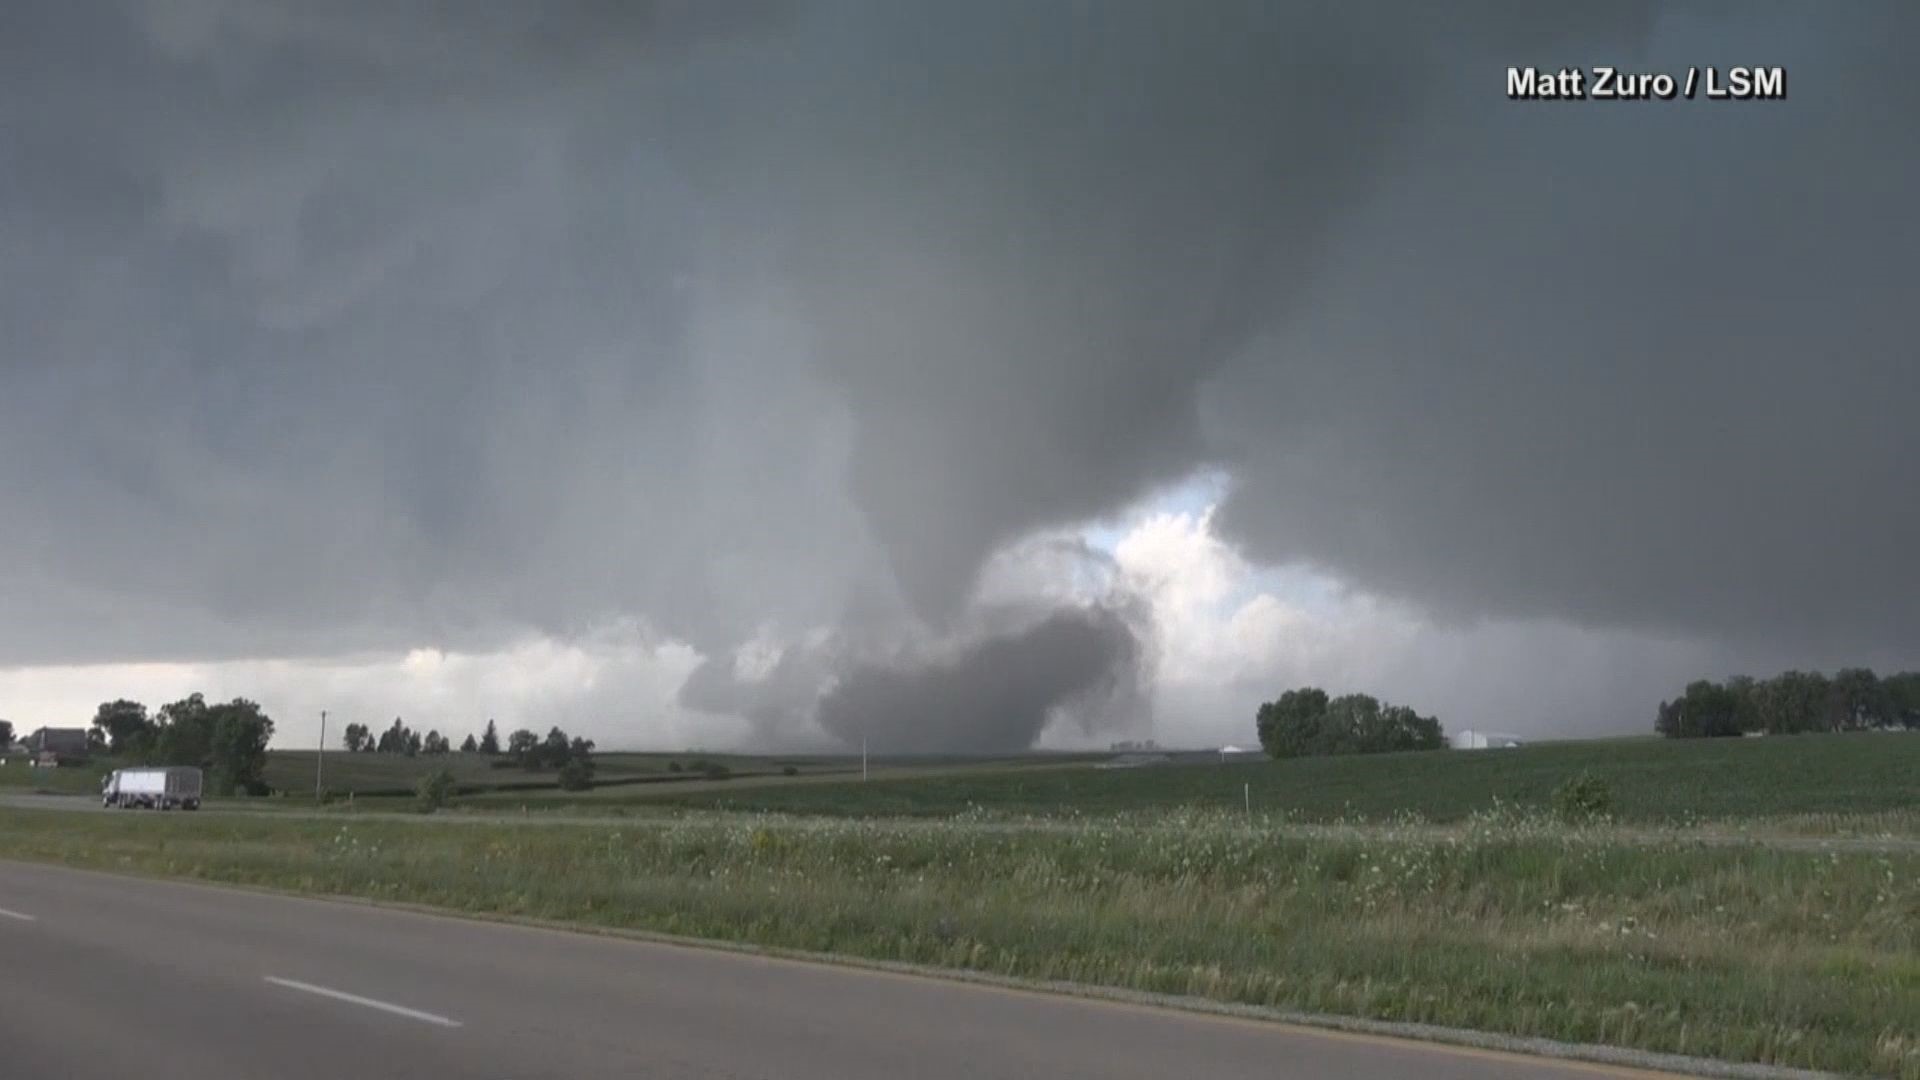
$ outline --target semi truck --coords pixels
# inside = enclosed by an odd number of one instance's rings
[[[152,767],[115,770],[104,780],[102,793],[103,807],[197,810],[202,802],[203,778],[201,769],[194,767]]]

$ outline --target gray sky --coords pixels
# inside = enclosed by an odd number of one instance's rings
[[[0,684],[0,715],[167,689],[185,672],[302,717],[343,696],[365,711],[475,711],[516,685],[531,724],[552,713],[610,740],[819,741],[877,727],[924,746],[1023,744],[1042,730],[1229,735],[1291,679],[1389,691],[1464,727],[1482,715],[1533,734],[1643,729],[1672,679],[1792,665],[1920,666],[1920,434],[1914,330],[1920,99],[1897,48],[1919,27],[1912,5],[1541,5],[1039,3],[300,3],[290,0],[6,4],[0,19]],[[1786,67],[1789,101],[1509,103],[1508,64],[1659,69],[1742,62]],[[1099,520],[1142,531],[1129,559],[1047,545]],[[1216,512],[1169,521],[1158,499],[1199,473],[1224,476]],[[459,688],[425,691],[394,674],[412,649],[450,657]],[[595,674],[520,678],[528,657],[579,657]],[[1226,581],[1199,610],[1181,607],[1207,573]]]

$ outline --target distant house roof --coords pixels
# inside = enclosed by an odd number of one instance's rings
[[[29,751],[36,753],[50,753],[64,755],[85,755],[89,750],[86,730],[81,728],[50,728],[44,727],[36,730],[23,741]]]

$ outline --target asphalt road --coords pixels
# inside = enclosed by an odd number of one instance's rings
[[[523,1080],[592,1078],[782,1078],[786,1080],[1046,1078],[1354,1078],[1440,1080],[1649,1076],[1642,1073],[797,962],[0,861],[0,1076],[30,1078],[370,1080],[383,1077]]]

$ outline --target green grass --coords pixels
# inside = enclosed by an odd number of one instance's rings
[[[479,793],[459,800],[462,808],[503,809],[521,806],[544,810],[604,810],[651,802],[641,792],[686,793],[693,804],[701,804],[708,797],[773,786],[858,783],[860,768],[858,759],[765,759],[741,758],[728,765],[731,774],[723,779],[706,779],[697,770],[649,778],[672,786],[636,788],[623,783],[597,781],[597,786],[588,792],[570,792],[557,789]],[[907,780],[925,782],[937,779],[983,775],[1023,774],[1037,770],[1084,768],[1091,758],[1069,755],[1031,755],[984,759],[900,759],[870,767],[870,775],[877,781]],[[784,771],[789,764],[796,769],[791,776]],[[726,759],[708,758],[726,764]]]
[[[1438,822],[1455,821],[1499,803],[1545,810],[1556,787],[1583,770],[1603,779],[1611,789],[1617,819],[1643,823],[1741,820],[1771,816],[1894,813],[1920,808],[1920,734],[1851,734],[1714,740],[1631,739],[1541,744],[1511,750],[1461,751],[1138,768],[977,771],[910,778],[703,789],[632,789],[607,793],[607,798],[673,807],[841,816],[953,816],[979,807],[1007,815],[1094,816],[1180,808],[1240,809],[1248,789],[1254,810],[1304,821],[1383,821],[1407,814]]]
[[[530,771],[514,767],[496,767],[493,758],[476,754],[421,755],[357,754],[329,750],[322,765],[324,787],[336,793],[375,797],[410,795],[420,778],[440,767],[451,769],[462,792],[502,791],[537,793],[543,788],[557,792],[557,771],[549,769]],[[614,790],[631,783],[686,781],[696,774],[683,771],[699,762],[722,764],[738,776],[782,775],[781,769],[791,764],[801,774],[846,767],[845,763],[823,758],[750,756],[744,755],[613,752],[594,755],[596,790]],[[270,752],[264,778],[272,788],[295,796],[312,793],[315,783],[316,751],[278,750]],[[671,771],[672,763],[681,764],[682,772]]]
[[[539,827],[467,822],[0,811],[0,855],[116,869],[640,929],[1319,1011],[1442,1024],[1742,1060],[1920,1078],[1920,855],[1909,851],[1798,851],[1756,846],[1714,847],[1603,828],[1573,830],[1530,819],[1477,817],[1454,829],[1375,827],[1319,837],[1214,813],[1164,813],[1150,827],[1101,822],[884,821],[690,815],[675,820]]]
[[[31,768],[25,755],[13,755],[0,768],[0,790],[70,794],[99,794],[102,778],[108,766],[96,763],[58,768]]]

